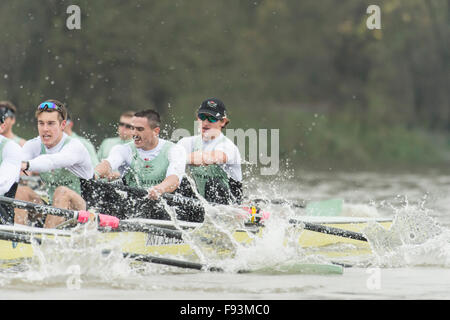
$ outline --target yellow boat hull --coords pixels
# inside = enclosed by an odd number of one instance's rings
[[[193,249],[190,245],[179,240],[169,239],[142,232],[106,232],[97,234],[97,239],[98,243],[106,244],[110,243],[120,247],[123,252],[139,254],[162,255],[195,257],[195,253]],[[298,243],[305,250],[312,253],[325,255],[329,257],[341,257],[361,255],[372,253],[368,242],[357,240],[305,230],[301,230],[299,234]],[[33,245],[6,240],[0,240],[0,262],[5,263],[33,257],[34,252]],[[367,225],[367,222],[337,222],[333,223],[323,223],[323,225],[352,231],[359,232]],[[244,244],[250,244],[253,240],[255,236],[262,236],[264,232],[264,228],[259,228],[255,235],[244,230],[236,231],[233,234],[234,239],[239,243]],[[57,237],[68,237],[70,232],[58,230]],[[387,228],[391,225],[391,221],[381,221],[379,222],[383,227]],[[36,237],[54,237],[49,230],[48,235],[36,235]],[[28,228],[36,231],[36,228]]]

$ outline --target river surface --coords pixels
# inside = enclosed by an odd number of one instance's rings
[[[450,174],[431,170],[427,172],[401,174],[397,173],[341,172],[314,172],[290,171],[274,179],[261,179],[247,182],[247,191],[251,196],[273,199],[305,200],[310,201],[334,198],[345,199],[343,216],[393,217],[397,215],[406,215],[415,221],[430,239],[404,245],[392,252],[383,252],[355,262],[351,267],[345,268],[342,275],[312,275],[272,272],[261,273],[203,272],[150,264],[135,270],[122,260],[114,258],[107,262],[87,254],[79,263],[84,266],[79,272],[78,282],[72,282],[66,270],[74,263],[52,262],[32,269],[0,271],[0,299],[58,299],[197,300],[299,300],[320,299],[356,300],[375,299],[385,300],[398,299],[450,299]],[[227,261],[228,265],[236,263],[237,267],[252,265],[266,266],[277,261],[298,257],[298,251],[283,248],[276,240],[277,235],[268,241],[262,242],[250,252],[245,250],[236,256],[239,261]],[[292,215],[301,215],[303,210],[276,205],[267,205],[273,216],[287,210]],[[438,226],[439,234],[434,232]]]

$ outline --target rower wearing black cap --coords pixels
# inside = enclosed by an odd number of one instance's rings
[[[199,194],[209,201],[223,204],[240,203],[242,199],[242,184],[241,159],[239,151],[235,144],[221,132],[226,127],[230,121],[228,117],[225,105],[222,101],[216,98],[209,98],[202,102],[197,112],[197,118],[201,132],[197,135],[190,137],[183,138],[177,143],[184,147],[187,153],[187,162],[189,171],[191,176],[195,182]]]
[[[3,136],[3,134],[6,129],[6,125],[5,120],[8,116],[6,108],[0,108],[0,195],[15,199],[19,179],[22,159],[22,151],[20,146],[9,139]],[[12,206],[4,204],[0,204],[0,224],[14,224],[14,209]]]

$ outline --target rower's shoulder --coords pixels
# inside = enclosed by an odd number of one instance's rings
[[[194,144],[195,139],[199,139],[199,138],[198,134],[197,136],[193,136],[185,137],[181,138],[176,144],[176,145],[181,147],[185,149],[185,151],[191,150]]]
[[[181,138],[177,143],[178,144],[180,144],[192,141],[200,136],[198,136],[198,135],[196,136],[189,136]]]
[[[22,147],[13,140],[2,136],[0,136],[0,145],[3,145],[3,148],[0,148],[1,149],[2,149],[5,151],[20,152],[22,151]]]
[[[31,139],[27,140],[23,146],[24,148],[26,147],[35,146],[39,146],[40,148],[41,142],[41,138],[38,136],[35,137]]]
[[[87,147],[85,143],[82,139],[82,137],[68,137],[69,141],[64,145],[62,149],[67,148],[75,148],[81,150],[81,149],[84,150],[88,151]]]
[[[222,144],[221,143],[226,145],[230,148],[235,149],[237,150],[238,148],[236,144],[231,139],[225,135],[223,135],[223,140],[222,138],[219,142],[218,140],[218,144]]]

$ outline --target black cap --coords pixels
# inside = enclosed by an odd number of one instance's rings
[[[220,120],[227,117],[226,110],[224,103],[220,100],[216,98],[211,98],[202,102],[202,103],[197,113],[199,113],[197,114],[203,113],[211,115]]]
[[[3,123],[5,120],[9,115],[9,109],[5,107],[1,107],[0,110],[0,123]]]

